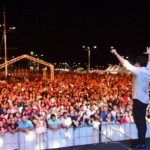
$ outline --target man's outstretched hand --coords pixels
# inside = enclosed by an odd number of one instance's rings
[[[111,47],[111,51],[110,52],[115,55],[122,65],[124,65],[125,61],[125,60],[121,55],[120,57],[120,53],[119,55],[117,51],[114,47]]]
[[[113,54],[117,53],[117,50],[113,47],[111,47],[111,51],[109,51]]]
[[[150,55],[150,47],[147,47],[147,51],[143,53],[149,55]]]

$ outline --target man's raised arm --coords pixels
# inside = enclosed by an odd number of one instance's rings
[[[125,59],[120,55],[118,54],[115,48],[111,47],[111,53],[115,55],[122,65],[125,67],[134,74],[137,75],[138,74],[138,70],[139,68],[134,66],[131,64]]]
[[[120,55],[118,53],[115,48],[111,47],[111,53],[115,55],[122,65],[124,66],[126,60]]]
[[[150,47],[147,47],[147,51],[143,53],[146,54],[148,55],[148,62],[150,62]]]

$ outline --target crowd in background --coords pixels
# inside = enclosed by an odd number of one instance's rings
[[[69,129],[71,126],[75,128],[80,126],[89,125],[96,125],[114,123],[121,124],[126,123],[130,123],[134,122],[132,111],[132,97],[131,93],[132,83],[132,74],[124,75],[112,75],[108,74],[102,75],[84,73],[86,74],[60,73],[55,74],[55,80],[51,83],[50,79],[41,80],[43,79],[39,76],[27,79],[11,77],[6,81],[0,81],[0,134],[2,135],[6,132],[14,133],[18,131],[27,132],[35,128],[37,136],[41,133],[45,133],[48,128],[55,131],[61,128]],[[147,112],[146,117],[147,121],[150,121],[150,104],[147,108]]]

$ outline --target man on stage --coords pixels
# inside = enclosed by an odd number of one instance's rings
[[[143,55],[138,57],[134,66],[130,64],[130,63],[117,53],[116,48],[115,50],[112,46],[111,51],[111,53],[113,53],[124,67],[125,67],[130,71],[133,73],[133,83],[132,90],[133,108],[133,113],[134,119],[138,132],[138,136],[139,144],[134,148],[139,149],[146,149],[145,139],[147,127],[146,126],[146,121],[145,117],[146,113],[146,109],[149,102],[149,90],[148,90],[150,78],[150,47],[146,49],[148,50],[143,54],[146,54],[145,56]],[[147,57],[146,55],[147,55],[149,56]]]

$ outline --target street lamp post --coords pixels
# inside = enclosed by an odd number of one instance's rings
[[[6,28],[6,19],[5,8],[3,11],[3,25],[0,25],[0,29],[1,28],[3,27],[2,32],[3,32],[4,46],[4,53],[5,57],[4,55],[5,62],[4,60],[5,68],[5,78],[7,78],[8,72],[8,66],[7,53],[7,39],[6,35],[7,31],[8,31],[12,31],[16,29],[16,27],[9,27],[8,30]]]
[[[92,70],[91,69],[91,52],[92,50],[97,48],[97,46],[91,47],[93,48],[90,47],[82,46],[83,49],[87,51],[88,51],[88,71]]]
[[[7,55],[7,44],[6,31],[6,21],[5,8],[3,12],[4,26],[3,34],[4,40],[4,45],[5,59],[5,78],[7,78],[8,72],[8,68]]]
[[[87,48],[88,52],[88,71],[90,71],[91,65],[91,48],[89,47]]]

